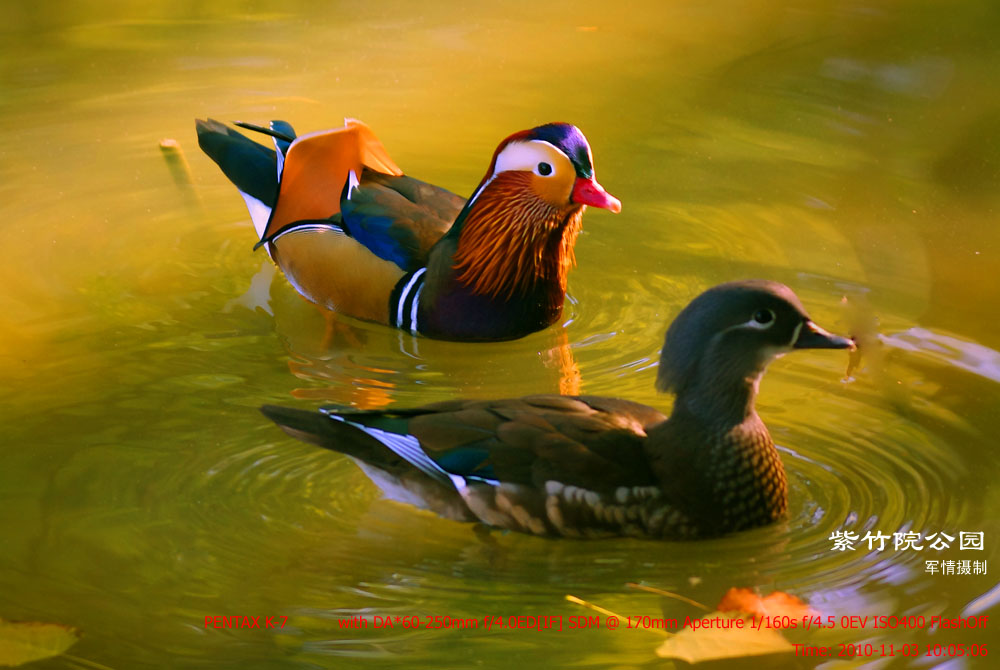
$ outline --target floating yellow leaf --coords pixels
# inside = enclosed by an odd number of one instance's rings
[[[62,654],[79,639],[75,628],[58,624],[34,622],[10,622],[0,619],[0,666],[12,667]]]
[[[684,628],[656,649],[657,656],[682,660],[689,663],[794,652],[794,646],[775,631],[769,628],[754,629],[750,621],[741,617],[734,617],[717,611]]]

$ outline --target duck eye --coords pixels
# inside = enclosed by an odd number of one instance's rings
[[[553,170],[552,166],[546,162],[540,162],[537,166],[537,173],[542,176],[547,176],[552,174]]]
[[[772,310],[766,309],[760,309],[755,312],[753,316],[753,321],[758,324],[764,326],[770,325],[775,320],[775,314]]]

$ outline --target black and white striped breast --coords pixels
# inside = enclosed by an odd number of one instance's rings
[[[418,318],[419,300],[425,280],[426,266],[404,275],[395,286],[389,299],[389,323],[398,328],[409,331],[413,334],[418,334]]]

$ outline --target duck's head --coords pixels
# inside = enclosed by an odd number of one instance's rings
[[[814,323],[793,291],[783,284],[762,280],[746,280],[722,284],[704,292],[683,309],[668,329],[658,371],[657,388],[662,391],[673,391],[680,397],[685,391],[722,394],[734,387],[751,388],[750,402],[758,381],[769,361],[794,349],[820,348],[835,349],[854,349],[854,343],[849,339],[829,333]]]
[[[529,191],[529,195],[554,208],[563,209],[586,205],[606,209],[616,213],[621,211],[621,202],[609,193],[596,181],[591,150],[586,138],[578,128],[568,123],[551,123],[513,134],[502,141],[494,153],[488,171],[469,201],[469,205],[474,204],[488,188],[490,193]]]
[[[500,143],[492,158],[488,171],[443,240],[442,249],[455,248],[454,257],[449,259],[458,282],[477,294],[507,301],[539,290],[545,294],[544,318],[551,322],[560,312],[567,284],[567,275],[574,262],[574,244],[582,225],[583,214],[587,205],[620,212],[621,202],[605,191],[595,178],[591,150],[585,137],[575,126],[564,123],[552,123],[513,134]]]

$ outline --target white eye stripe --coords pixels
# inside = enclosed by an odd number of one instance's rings
[[[746,324],[748,327],[760,330],[766,330],[772,327],[776,321],[776,315],[773,310],[767,309],[759,309]]]
[[[773,325],[773,321],[766,323],[761,323],[753,319],[748,321],[737,325],[732,328],[743,328],[762,331],[769,329]]]
[[[548,176],[556,174],[558,167],[553,161],[553,156],[552,152],[570,162],[568,156],[556,146],[544,140],[532,140],[525,142],[514,142],[504,148],[497,157],[493,175],[508,171],[529,171],[539,174],[537,166],[541,163],[547,163],[552,169]]]
[[[748,329],[762,331],[770,329],[777,321],[776,316],[772,310],[760,310],[769,313],[770,319],[765,322],[758,321],[755,317],[757,316],[756,312],[753,317],[747,321],[742,323],[736,324],[724,330],[724,332],[728,332],[732,330],[741,329]]]
[[[469,199],[466,206],[471,206],[483,191],[500,173],[508,171],[529,171],[542,176],[555,176],[558,172],[558,167],[553,158],[563,157],[569,163],[569,158],[558,147],[544,140],[515,141],[503,149],[497,157],[493,172],[473,194]],[[538,168],[539,163],[547,163],[552,171],[547,175],[540,175]],[[551,153],[556,151],[556,157]]]

